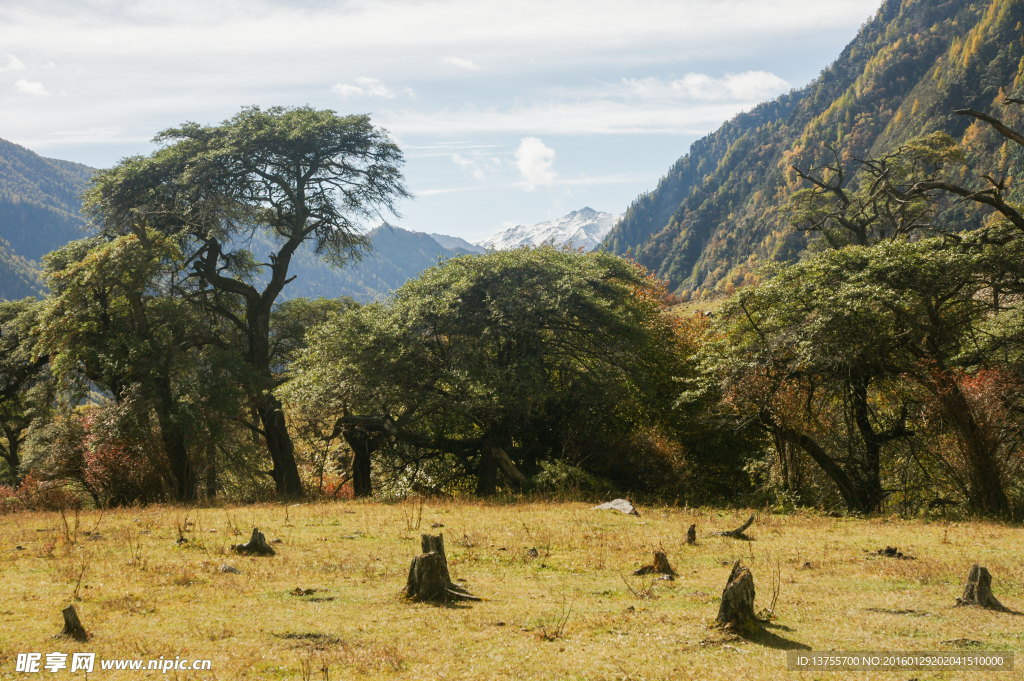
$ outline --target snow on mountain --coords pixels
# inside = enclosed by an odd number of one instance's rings
[[[490,249],[503,250],[526,246],[538,246],[546,242],[552,242],[556,245],[571,244],[576,247],[583,247],[585,251],[594,250],[611,230],[622,216],[601,212],[585,207],[560,218],[530,226],[519,225],[496,234],[482,241],[476,242],[477,246]]]

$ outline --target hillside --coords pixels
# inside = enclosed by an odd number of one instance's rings
[[[17,300],[28,297],[40,296],[43,288],[39,280],[39,273],[35,264],[16,254],[5,240],[0,239],[0,300]]]
[[[382,298],[427,268],[437,264],[439,258],[451,258],[471,252],[463,248],[446,248],[428,234],[401,229],[384,223],[368,233],[373,248],[363,256],[362,260],[339,269],[330,266],[315,255],[311,246],[304,244],[293,258],[290,271],[298,277],[284,289],[283,297],[290,299],[300,297],[329,297],[348,296],[360,302],[369,302]],[[258,236],[252,240],[251,250],[258,254],[269,251],[270,243],[266,237]]]
[[[42,157],[28,149],[0,139],[0,299],[12,299],[39,295],[43,287],[39,282],[37,266],[42,255],[70,241],[84,236],[85,220],[80,216],[81,196],[94,170],[84,165]]]
[[[701,297],[755,281],[758,264],[767,260],[792,260],[804,249],[808,240],[791,226],[784,209],[788,196],[802,185],[789,167],[809,168],[831,158],[830,145],[846,158],[879,155],[922,133],[943,129],[962,142],[975,163],[998,156],[1004,140],[987,127],[955,115],[952,110],[968,107],[996,114],[1012,123],[1020,118],[1019,112],[1001,106],[1004,97],[1024,90],[1024,5],[1018,0],[992,0],[975,3],[945,0],[887,0],[833,64],[811,84],[735,117],[715,132],[693,144],[688,154],[676,162],[654,190],[637,198],[604,242],[616,254],[630,255],[670,282],[671,289]],[[963,228],[978,218],[962,211],[946,216]]]
[[[80,198],[94,170],[83,165],[43,157],[18,145],[0,139],[0,235],[18,255],[30,260],[38,261],[42,255],[74,239],[82,238],[86,222],[79,213],[81,206]]]

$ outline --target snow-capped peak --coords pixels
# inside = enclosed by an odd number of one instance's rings
[[[582,247],[586,252],[595,249],[622,216],[597,211],[586,207],[560,218],[530,226],[519,225],[496,234],[482,241],[476,242],[477,246],[499,250],[503,250],[526,246],[538,246],[546,242],[552,242],[556,245],[570,244],[575,247]]]

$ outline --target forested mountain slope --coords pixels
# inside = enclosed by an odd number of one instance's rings
[[[1003,107],[1004,98],[1024,91],[1024,4],[1018,0],[967,2],[960,0],[887,0],[834,63],[806,88],[790,93],[734,118],[714,133],[694,143],[688,154],[676,162],[654,191],[639,197],[604,242],[616,254],[631,255],[670,282],[671,289],[703,296],[757,281],[756,269],[763,260],[793,260],[806,245],[806,237],[792,226],[785,208],[788,196],[803,185],[790,166],[806,169],[832,159],[831,146],[846,160],[879,155],[920,134],[942,129],[963,143],[975,169],[1003,171],[1013,160],[1002,138],[987,126],[954,114],[954,109],[971,108],[995,114],[1012,124],[1021,117],[1017,107]],[[962,210],[945,217],[966,229],[975,217]],[[995,157],[1004,168],[988,168]]]
[[[382,298],[428,268],[437,264],[439,258],[445,259],[465,254],[468,250],[461,248],[446,248],[428,234],[401,229],[384,223],[368,233],[372,248],[365,253],[361,261],[346,264],[343,268],[331,267],[306,246],[300,247],[293,258],[290,271],[297,276],[285,289],[282,295],[289,299],[300,297],[328,297],[348,296],[360,302],[370,302]],[[258,235],[252,242],[251,248],[256,255],[269,251],[270,243],[266,236]]]
[[[42,157],[28,149],[0,139],[0,238],[5,239],[16,253],[27,259],[37,261],[46,253],[70,241],[84,236],[85,221],[79,213],[81,206],[81,196],[94,170],[84,165]]]
[[[38,279],[37,265],[42,255],[72,240],[84,237],[86,221],[79,214],[81,203],[80,197],[94,170],[81,164],[45,158],[23,147],[0,139],[0,299],[17,299],[40,294],[43,287]]]

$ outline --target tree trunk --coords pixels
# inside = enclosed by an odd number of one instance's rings
[[[74,605],[70,605],[62,611],[64,622],[64,628],[61,635],[69,636],[80,642],[87,641],[89,637],[79,619]]]
[[[217,466],[216,445],[212,438],[212,436],[208,434],[206,449],[206,463],[205,480],[206,496],[209,501],[216,497],[217,489]]]
[[[754,580],[750,571],[737,560],[733,567],[722,595],[720,607],[717,617],[717,623],[721,626],[726,627],[738,634],[752,634],[760,629],[760,625],[754,613],[753,607],[755,596]]]
[[[476,496],[491,496],[496,492],[497,482],[497,476],[499,464],[492,445],[486,442],[481,450],[481,455],[479,463],[476,469],[477,482],[476,491]]]
[[[174,482],[174,492],[176,501],[194,501],[196,497],[198,479],[194,468],[189,458],[182,431],[178,424],[174,423],[173,417],[161,407],[157,416],[160,427],[161,437]]]
[[[287,498],[301,497],[303,492],[294,452],[294,446],[287,428],[280,401],[267,392],[263,397],[263,403],[259,405],[258,410],[262,424],[268,451],[274,464],[273,473],[277,492],[280,497]]]
[[[3,430],[8,442],[8,448],[0,447],[0,456],[4,458],[11,470],[12,475],[16,480],[19,476],[20,458],[19,452],[20,448],[20,437],[21,431],[9,427],[4,425]]]
[[[1002,472],[995,456],[995,446],[986,428],[979,424],[957,381],[944,372],[937,378],[935,392],[941,403],[945,414],[956,430],[960,446],[969,464],[969,500],[974,509],[984,514],[1003,516],[1009,514],[1009,502],[1002,485]]]
[[[352,469],[353,493],[355,497],[367,497],[372,496],[371,466],[372,462],[371,455],[381,446],[381,436],[377,433],[372,433],[367,429],[361,426],[347,426],[342,429],[342,434],[353,453]]]
[[[869,418],[868,389],[871,378],[862,377],[854,382],[852,396],[854,421],[860,433],[865,449],[863,458],[857,467],[859,474],[854,476],[858,493],[865,511],[870,512],[877,510],[884,498],[880,475],[881,450],[884,443],[893,437],[877,433],[871,423]]]
[[[448,569],[442,534],[435,536],[424,534],[420,536],[423,554],[413,559],[404,591],[407,597],[417,600],[432,602],[446,602],[456,600],[480,601],[481,599],[472,595],[462,587],[452,582]]]
[[[993,595],[991,589],[991,575],[985,567],[974,564],[969,573],[962,597],[957,599],[957,606],[977,605],[986,608],[1001,611],[1007,610]]]

